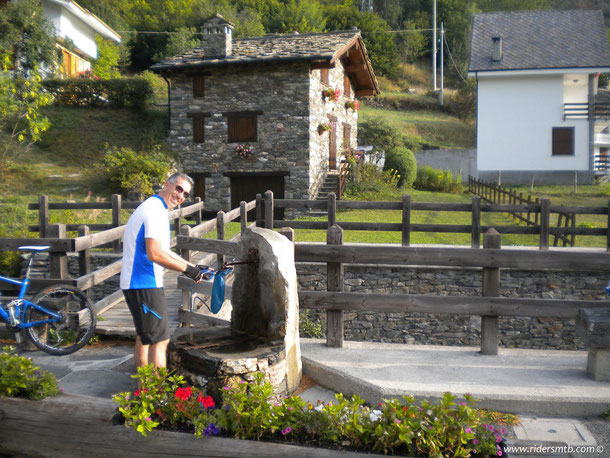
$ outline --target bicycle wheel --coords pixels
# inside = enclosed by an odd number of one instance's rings
[[[55,322],[46,323],[26,328],[26,334],[36,347],[52,355],[65,355],[75,352],[88,343],[95,331],[96,319],[91,301],[83,292],[76,288],[66,285],[55,285],[44,290],[35,295],[31,302],[53,312],[62,314],[62,318]],[[33,322],[51,319],[50,315],[29,305],[25,314],[25,323]]]

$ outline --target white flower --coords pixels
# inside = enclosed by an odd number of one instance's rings
[[[315,407],[315,409],[317,412],[321,412],[323,410],[324,406],[324,404],[319,404],[319,405]]]
[[[378,421],[381,417],[382,413],[382,411],[378,410],[374,410],[370,413],[369,417],[372,422]]]

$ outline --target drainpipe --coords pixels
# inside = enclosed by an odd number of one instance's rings
[[[170,90],[171,86],[171,82],[163,72],[160,72],[161,76],[163,77],[167,84],[167,91],[168,113],[168,135],[171,129],[171,92]]]

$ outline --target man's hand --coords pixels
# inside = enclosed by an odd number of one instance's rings
[[[191,265],[187,265],[187,267],[185,271],[184,270],[184,275],[185,275],[190,278],[195,282],[197,283],[202,279],[203,275],[202,271],[197,267]]]

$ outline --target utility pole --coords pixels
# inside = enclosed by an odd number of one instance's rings
[[[433,31],[432,46],[432,68],[433,90],[436,91],[437,89],[437,79],[436,75],[437,57],[437,42],[436,44],[437,36],[436,26],[437,20],[437,0],[433,0],[433,12],[432,27]]]
[[[440,100],[440,106],[443,107],[444,105],[444,24],[445,23],[441,22],[440,37],[440,96],[439,94]]]

